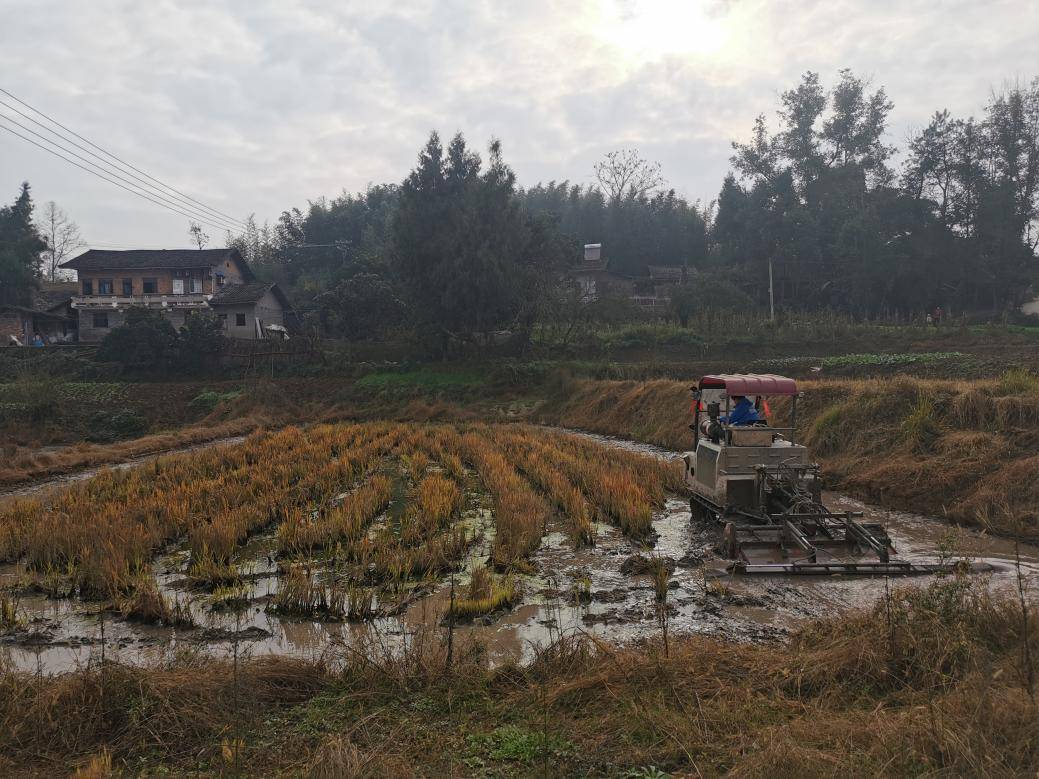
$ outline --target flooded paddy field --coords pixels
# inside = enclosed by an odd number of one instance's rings
[[[425,626],[481,639],[494,662],[530,658],[536,647],[578,631],[621,643],[659,636],[661,612],[651,571],[666,567],[668,629],[671,634],[699,633],[753,642],[776,641],[807,619],[874,602],[888,587],[926,585],[930,576],[892,581],[862,577],[732,577],[714,550],[715,535],[692,524],[672,452],[588,434],[516,425],[425,426],[372,423],[286,431],[93,475],[91,479],[0,505],[0,525],[7,561],[0,566],[0,595],[15,616],[0,632],[0,661],[22,670],[56,673],[105,657],[131,662],[160,661],[181,653],[317,656],[363,642],[394,650]],[[885,524],[900,558],[930,562],[955,555],[992,567],[983,577],[993,588],[1017,586],[1016,552],[1024,575],[1039,579],[1039,549],[953,527],[938,520],[880,510],[834,493],[824,497],[832,509],[863,511],[867,520]],[[73,520],[95,523],[96,530],[59,543],[49,540]],[[134,549],[122,567],[107,569],[93,553],[115,549]]]

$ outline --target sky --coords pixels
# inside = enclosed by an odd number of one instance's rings
[[[497,137],[522,186],[550,180],[592,183],[594,163],[611,150],[633,148],[661,165],[666,181],[688,199],[713,200],[729,167],[731,141],[746,139],[757,114],[774,117],[779,94],[811,69],[831,85],[845,66],[883,86],[894,103],[888,141],[900,145],[939,108],[960,116],[980,113],[993,88],[1039,75],[1039,2],[935,0],[569,0],[400,0],[393,2],[250,0],[0,0],[0,87],[155,178],[235,219],[275,220],[284,209],[405,177],[432,129],[446,137],[462,131],[470,145],[482,148]],[[85,242],[96,247],[167,248],[189,246],[188,218],[128,193],[0,130],[0,203],[13,200],[23,179],[30,181],[37,204],[53,200],[78,224]],[[204,225],[214,247],[224,245],[225,229]],[[2,104],[0,114],[43,132]],[[30,113],[1,92],[0,100]]]

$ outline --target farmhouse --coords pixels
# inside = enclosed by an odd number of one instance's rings
[[[608,295],[628,298],[641,308],[651,312],[666,311],[670,303],[673,289],[688,280],[685,266],[664,266],[648,265],[646,276],[622,276],[609,270],[607,259],[602,256],[602,244],[586,244],[582,261],[570,269],[568,275],[571,281],[575,285],[581,302],[591,302]]]
[[[0,346],[31,345],[37,335],[47,344],[71,342],[76,340],[77,318],[71,308],[71,299],[77,290],[75,283],[61,282],[43,282],[34,295],[31,305],[25,306],[6,304],[0,305]]]
[[[658,312],[667,310],[670,305],[673,289],[687,281],[687,272],[685,266],[662,266],[648,265],[646,276],[635,279],[635,289],[631,299],[642,308]]]
[[[607,259],[602,257],[602,244],[585,244],[583,260],[568,271],[569,278],[576,287],[581,302],[592,302],[609,295],[628,297],[634,292],[631,280],[609,271]]]
[[[120,251],[90,250],[63,264],[63,268],[77,271],[79,287],[71,305],[78,319],[79,339],[83,342],[98,342],[112,329],[123,323],[128,308],[143,307],[159,310],[179,329],[190,312],[212,311],[221,319],[227,337],[239,339],[259,339],[282,333],[294,323],[294,314],[288,299],[274,283],[258,281],[237,249],[143,250]]]

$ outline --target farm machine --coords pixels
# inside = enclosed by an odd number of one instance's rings
[[[796,432],[798,391],[795,380],[777,375],[723,374],[703,376],[693,390],[693,451],[684,454],[686,484],[690,489],[693,520],[720,530],[719,551],[730,561],[729,569],[735,573],[823,575],[836,574],[879,575],[927,574],[952,569],[952,565],[911,562],[898,559],[884,526],[861,521],[863,512],[829,510],[821,500],[820,467],[810,459],[808,449],[797,442]],[[769,423],[768,397],[789,398],[789,427],[775,427]]]

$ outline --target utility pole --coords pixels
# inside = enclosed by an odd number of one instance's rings
[[[770,320],[773,324],[775,321],[774,296],[773,269],[773,260],[770,255],[768,263],[769,275],[769,292],[770,314]]]

